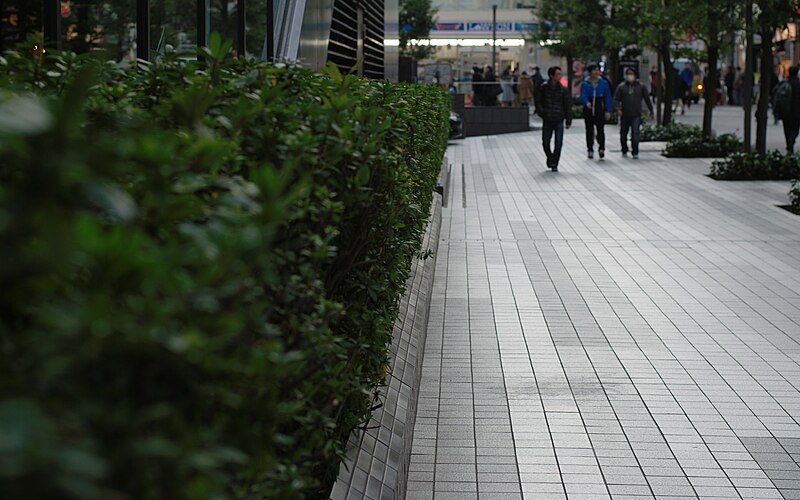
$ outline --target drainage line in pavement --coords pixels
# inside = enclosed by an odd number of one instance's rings
[[[462,185],[462,208],[466,208],[466,192],[465,171],[465,167],[463,163],[462,163],[461,167]]]

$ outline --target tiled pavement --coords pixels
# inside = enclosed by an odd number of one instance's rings
[[[800,218],[774,206],[787,203],[788,183],[716,182],[704,176],[708,164],[700,160],[669,160],[647,151],[638,162],[611,152],[604,163],[584,159],[582,129],[569,132],[559,174],[545,172],[539,132],[464,140],[448,150],[452,185],[444,212],[409,479],[407,499],[677,498],[800,498]],[[610,128],[608,142],[616,145],[616,129]]]

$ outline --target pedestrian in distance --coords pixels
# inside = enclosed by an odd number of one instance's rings
[[[562,75],[561,67],[555,66],[548,69],[549,80],[536,88],[535,93],[536,112],[543,120],[542,138],[544,151],[547,158],[547,165],[553,172],[557,172],[563,143],[564,130],[570,128],[572,120],[570,91],[560,83]],[[551,141],[555,135],[555,145],[551,150]]]
[[[726,71],[724,78],[724,82],[727,94],[729,105],[736,105],[734,91],[735,93],[736,72],[733,67],[729,67]]]
[[[535,65],[532,69],[531,78],[533,82],[533,90],[537,89],[546,81],[542,75],[539,67]]]
[[[513,81],[510,66],[502,72],[500,79],[500,86],[502,90],[501,97],[501,105],[504,107],[511,107],[514,98],[513,93]]]
[[[677,113],[679,106],[682,114],[685,114],[685,109],[687,105],[685,91],[685,82],[681,77],[677,69],[673,68],[672,71],[674,84],[673,87],[673,103],[674,101],[673,113]]]
[[[658,83],[658,72],[656,66],[652,66],[650,72],[650,94],[652,99],[655,99],[657,95]]]
[[[484,92],[483,85],[483,73],[481,68],[477,66],[473,67],[472,79],[473,101],[473,105],[478,106],[483,106],[483,96]]]
[[[649,118],[653,120],[653,108],[648,91],[639,81],[637,71],[633,68],[627,68],[625,74],[625,81],[616,88],[614,99],[614,103],[617,114],[620,119],[620,137],[623,157],[627,156],[628,151],[627,137],[630,130],[631,137],[631,150],[633,159],[638,159],[640,136],[640,130],[642,118],[642,102],[646,103],[649,113]]]
[[[605,139],[604,128],[605,122],[609,120],[612,107],[612,98],[610,86],[607,79],[601,77],[598,65],[590,64],[587,68],[590,77],[582,82],[580,92],[583,109],[583,114],[586,126],[586,142],[589,160],[593,158],[594,143],[597,139],[599,157],[603,160],[605,151]]]
[[[491,66],[487,65],[484,70],[483,77],[485,84],[483,85],[484,91],[483,96],[484,106],[497,106],[497,97],[501,92],[501,88],[497,81],[494,70]]]
[[[695,74],[690,63],[686,63],[680,74],[680,78],[682,82],[681,94],[683,102],[685,108],[691,108],[691,90],[693,86]],[[685,112],[682,108],[682,114]]]
[[[800,79],[798,79],[798,66],[792,66],[789,71],[789,77],[781,82],[776,88],[773,97],[772,103],[774,112],[783,122],[783,126],[786,144],[787,154],[794,154],[794,146],[800,130]]]
[[[526,73],[528,72],[523,71],[519,78],[518,83],[518,93],[521,105],[525,106],[529,106],[534,92],[533,79]]]

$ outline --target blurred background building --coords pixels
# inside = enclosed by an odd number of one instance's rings
[[[233,56],[244,53],[264,59],[291,60],[312,68],[319,68],[332,61],[344,72],[352,70],[369,78],[397,80],[398,44],[385,43],[385,39],[397,40],[398,0],[1,0],[0,5],[0,41],[3,49],[12,48],[32,35],[42,36],[48,46],[82,53],[92,51],[114,60],[150,59],[174,52],[188,58],[195,58],[195,48],[206,43],[211,33],[217,32],[234,42]]]

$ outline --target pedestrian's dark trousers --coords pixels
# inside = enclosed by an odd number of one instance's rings
[[[605,122],[604,111],[598,108],[593,115],[591,110],[587,108],[585,110],[584,117],[586,128],[586,143],[588,151],[593,151],[595,138],[596,137],[599,148],[599,150],[604,151],[605,149],[605,139],[604,128]]]
[[[620,119],[620,136],[622,152],[625,153],[629,152],[627,141],[629,130],[631,135],[631,146],[633,155],[638,155],[639,151],[641,116],[629,116],[631,117],[622,116]]]
[[[564,124],[563,120],[545,120],[543,122],[542,136],[543,146],[547,159],[547,167],[557,167],[559,162],[562,148],[564,131]],[[551,150],[551,141],[555,134],[555,147]]]
[[[783,123],[784,133],[786,141],[787,151],[791,154],[794,150],[794,146],[800,130],[800,119],[796,118],[790,118],[788,119],[784,118]]]

